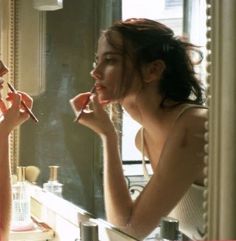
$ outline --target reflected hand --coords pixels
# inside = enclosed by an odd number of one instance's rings
[[[0,102],[0,109],[1,113],[0,122],[0,126],[5,133],[8,134],[17,126],[22,124],[24,122],[29,119],[29,115],[25,110],[21,103],[21,100],[23,100],[27,106],[27,107],[32,108],[33,102],[32,98],[25,93],[22,92],[12,93],[13,92],[9,93],[6,99],[10,103],[10,107],[8,108],[1,97]]]

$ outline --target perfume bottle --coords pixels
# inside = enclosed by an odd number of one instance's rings
[[[57,180],[58,174],[58,170],[59,166],[49,166],[50,173],[48,182],[43,184],[43,189],[52,193],[53,193],[58,196],[62,197],[62,190],[63,184],[62,184]]]
[[[33,223],[31,219],[30,200],[30,191],[28,183],[25,180],[25,173],[26,167],[19,166],[18,168],[17,166],[17,182],[12,185],[12,213],[11,230],[15,231],[32,229],[33,225]]]

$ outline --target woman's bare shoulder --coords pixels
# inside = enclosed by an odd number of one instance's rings
[[[208,110],[201,108],[191,108],[187,110],[177,119],[166,144],[166,147],[164,151],[163,156],[168,157],[167,159],[173,160],[170,162],[175,162],[179,164],[180,162],[185,163],[186,168],[189,164],[189,168],[197,168],[202,169],[204,163],[203,162],[204,152],[205,138],[204,138],[206,130],[205,125],[206,127],[206,122],[208,118]],[[176,156],[181,157],[179,161]]]
[[[189,108],[184,111],[177,119],[175,124],[176,124],[178,128],[182,128],[181,127],[186,129],[187,128],[190,130],[197,130],[204,129],[205,131],[205,125],[208,119],[208,108],[194,107],[193,108]]]

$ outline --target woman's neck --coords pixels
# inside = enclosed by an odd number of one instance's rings
[[[162,97],[151,91],[144,91],[139,94],[134,95],[130,95],[123,99],[121,103],[127,113],[136,121],[146,129],[150,134],[154,132],[159,133],[163,133],[168,132],[173,123],[178,111],[179,107],[176,103],[172,102],[167,103],[169,107],[161,107]]]
[[[162,111],[162,109],[160,106],[161,100],[161,96],[157,95],[156,90],[145,89],[141,89],[143,90],[139,93],[130,94],[124,98],[121,102],[121,104],[134,120],[138,122],[142,125],[144,124],[143,122],[149,118],[154,118],[158,120],[160,115]]]

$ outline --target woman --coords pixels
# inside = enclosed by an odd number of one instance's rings
[[[9,233],[11,217],[11,202],[12,198],[11,193],[11,175],[9,157],[9,153],[8,140],[10,132],[16,127],[20,125],[28,119],[29,115],[21,105],[21,100],[23,100],[28,107],[32,109],[32,100],[29,96],[21,92],[15,93],[9,92],[7,98],[5,99],[11,103],[9,108],[7,107],[2,98],[0,98],[0,241],[9,241]],[[3,81],[1,78],[0,83],[0,91],[3,87]]]
[[[98,44],[95,67],[90,74],[95,81],[96,90],[94,94],[88,93],[79,94],[70,101],[76,113],[81,110],[84,100],[90,96],[92,110],[84,110],[79,122],[95,131],[101,138],[103,144],[104,158],[104,187],[105,205],[108,221],[119,227],[130,234],[140,239],[145,237],[159,224],[161,217],[166,216],[173,210],[180,208],[181,203],[189,199],[194,198],[193,206],[181,213],[185,217],[177,216],[186,234],[196,236],[202,228],[202,205],[204,154],[204,126],[207,116],[207,110],[203,105],[203,89],[195,74],[190,55],[194,51],[199,53],[193,45],[175,37],[173,31],[163,24],[147,19],[130,19],[116,23],[101,34]],[[115,128],[103,107],[109,103],[119,103],[142,127],[137,134],[135,142],[138,149],[145,154],[150,161],[153,173],[145,188],[136,200],[132,201],[124,178],[118,145],[118,139]],[[189,211],[193,210],[189,218],[185,214],[189,215]],[[198,218],[194,215],[199,215],[198,222],[194,223]]]

